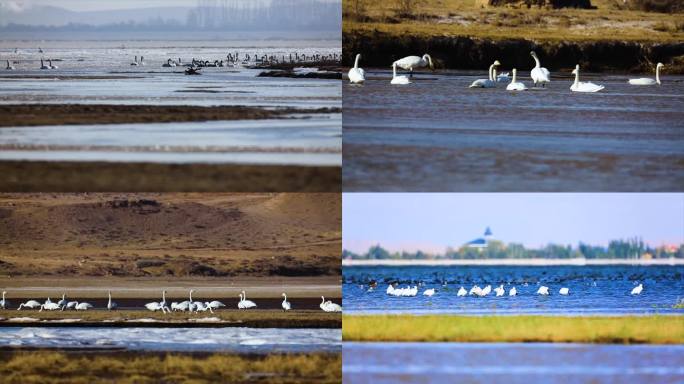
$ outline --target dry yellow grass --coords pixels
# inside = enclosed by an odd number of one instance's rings
[[[590,41],[611,40],[657,42],[684,42],[684,30],[682,22],[682,14],[670,14],[623,10],[619,9],[609,0],[595,0],[591,3],[598,8],[593,10],[571,9],[553,9],[494,7],[481,7],[478,0],[424,0],[415,10],[415,19],[397,18],[393,2],[366,2],[365,22],[356,22],[352,8],[353,0],[344,0],[344,10],[343,33],[378,31],[397,35],[432,36],[466,36],[480,38],[503,39],[516,39],[520,38],[539,41]]]
[[[402,315],[354,316],[343,316],[343,340],[375,342],[385,341],[420,342],[568,342],[591,343],[618,343],[622,344],[639,343],[662,344],[684,344],[684,318],[679,316],[577,317],[551,316],[486,316],[482,317],[447,315],[424,316]]]
[[[81,354],[39,351],[41,352],[28,352],[3,353],[0,358],[3,362],[0,366],[0,383],[111,383],[181,383],[249,382],[270,383],[332,383],[341,381],[341,354],[273,354],[262,356],[248,356],[228,354],[216,354],[205,356],[170,354],[147,354],[125,353],[101,354]]]

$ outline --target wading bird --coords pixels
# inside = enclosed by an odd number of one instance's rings
[[[353,68],[350,69],[348,73],[348,77],[351,83],[359,84],[364,82],[365,80],[365,71],[361,68],[358,67],[359,60],[361,56],[360,54],[357,54],[355,59],[355,63]]]
[[[422,57],[418,56],[408,56],[393,62],[393,66],[399,67],[410,72],[410,76],[412,77],[414,67],[415,68],[422,68],[427,66],[431,69],[435,69],[430,55],[425,53]]]
[[[531,51],[530,53],[535,62],[535,67],[531,71],[530,75],[533,81],[535,88],[539,83],[545,88],[545,84],[550,82],[550,72],[545,68],[540,66],[540,62],[535,52]]]
[[[291,305],[290,302],[287,301],[287,298],[286,293],[282,293],[282,297],[284,298],[281,304],[282,307],[284,311],[288,311],[291,309]]]

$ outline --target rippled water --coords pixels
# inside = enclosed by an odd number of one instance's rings
[[[583,80],[604,84],[606,89],[596,94],[577,94],[569,90],[572,81],[567,74],[555,73],[547,89],[516,93],[506,92],[504,83],[495,89],[469,89],[468,85],[482,74],[473,72],[440,72],[415,76],[415,82],[407,86],[390,86],[391,72],[371,70],[364,85],[343,84],[344,127],[344,191],[527,191],[674,190],[684,185],[684,176],[681,171],[684,151],[684,77],[665,75],[662,86],[640,87],[627,85],[628,76],[582,74]],[[530,78],[522,78],[529,86]]]
[[[239,163],[266,164],[341,165],[341,114],[331,114],[302,118],[267,120],[249,120],[170,123],[118,124],[0,128],[0,159],[6,160],[131,161],[178,163]]]
[[[0,327],[0,347],[78,348],[144,350],[149,351],[219,351],[242,352],[280,352],[325,351],[338,352],[341,348],[341,329],[288,329],[266,328],[261,329],[229,327],[223,328],[118,328],[30,327],[24,328]]]
[[[674,305],[684,298],[684,266],[454,266],[444,267],[417,266],[413,267],[344,267],[343,272],[343,300],[346,313],[404,313],[425,314],[440,313],[473,314],[477,315],[502,314],[616,315],[657,313],[664,314],[684,314],[684,308],[674,309]],[[483,288],[489,284],[494,288],[503,283],[507,295],[495,298],[494,292],[483,298],[473,296],[457,297],[457,292],[462,285],[468,290],[476,284]],[[386,294],[387,285],[394,281],[401,287],[422,284],[416,297],[394,297]],[[629,293],[639,282],[645,286],[641,295],[633,296]],[[549,287],[550,296],[542,296],[535,294],[541,284]],[[423,291],[430,288],[437,289],[433,297],[422,296]],[[566,296],[558,295],[561,287],[568,287],[571,293]],[[508,293],[511,287],[517,287],[517,296],[509,298]],[[379,286],[369,293],[370,281],[376,281]]]
[[[548,383],[684,383],[684,369],[681,363],[684,346],[551,344],[494,343],[343,343],[343,383],[505,383],[509,384]]]

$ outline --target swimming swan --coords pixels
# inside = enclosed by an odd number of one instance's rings
[[[542,286],[538,289],[537,294],[540,295],[549,295],[549,292],[548,287],[544,286]]]
[[[246,294],[244,290],[240,295],[241,300],[240,301],[238,305],[239,310],[240,309],[245,309],[256,308],[257,306],[253,301],[249,300],[246,299]]]
[[[559,290],[559,294],[562,295],[568,295],[569,293],[569,288],[565,287],[563,287]]]
[[[117,304],[116,303],[112,301],[111,291],[108,291],[108,300],[107,309],[109,310],[113,310],[117,308]]]
[[[550,82],[550,72],[544,67],[540,67],[540,62],[535,52],[531,51],[530,53],[535,61],[535,67],[532,69],[530,74],[533,81],[535,87],[540,83],[544,88],[546,83]]]
[[[513,74],[512,81],[508,84],[506,89],[509,91],[522,91],[527,90],[527,87],[521,82],[517,82],[517,71],[515,68],[511,70]]]
[[[642,292],[643,288],[643,284],[639,284],[639,285],[632,289],[631,294],[632,295],[640,295]]]
[[[319,305],[323,311],[328,312],[340,312],[342,311],[342,307],[340,305],[333,303],[330,301],[325,301],[325,297],[321,296],[323,302]]]
[[[579,82],[579,63],[572,72],[575,76],[574,82],[570,88],[572,92],[580,92],[591,93],[600,91],[605,88],[603,85],[599,85],[589,82]]]
[[[283,298],[284,298],[282,303],[281,304],[282,307],[284,311],[288,311],[291,309],[291,305],[290,302],[287,301],[287,298],[286,293],[282,293]]]
[[[176,67],[176,63],[174,62],[169,58],[167,61],[167,63],[163,64],[162,67]]]
[[[479,79],[474,81],[468,88],[493,88],[496,86],[496,82],[494,80],[494,72],[496,67],[500,65],[500,61],[496,60],[489,68],[488,73],[488,79]]]
[[[433,289],[428,289],[423,292],[423,295],[426,296],[430,297],[434,295],[435,291],[434,287]]]
[[[509,296],[515,296],[517,295],[517,291],[515,287],[512,287],[509,292]]]
[[[396,69],[397,65],[395,62],[392,66],[393,70],[393,76],[391,82],[391,84],[396,85],[404,85],[409,84],[411,83],[408,76],[404,75],[397,75],[396,73]]]
[[[494,289],[494,291],[496,295],[496,297],[499,297],[504,296],[505,292],[505,290],[503,284],[498,287]]]
[[[348,73],[348,77],[351,83],[358,84],[363,83],[365,80],[365,71],[361,68],[358,67],[359,60],[361,56],[360,54],[357,54],[355,59],[355,63],[353,68],[350,69]]]
[[[659,76],[660,69],[665,66],[663,64],[659,62],[656,66],[655,76],[655,80],[650,78],[642,78],[630,79],[629,78],[628,83],[632,85],[653,85],[657,84],[660,85],[661,83]]]
[[[410,75],[412,78],[413,68],[422,68],[427,66],[431,69],[435,69],[430,55],[425,53],[422,57],[416,56],[408,56],[401,59],[395,61],[393,64],[402,69],[410,71]]]
[[[467,295],[467,292],[463,286],[461,286],[457,293],[457,297],[463,297]]]

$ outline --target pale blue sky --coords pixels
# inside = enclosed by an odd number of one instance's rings
[[[197,0],[0,0],[0,6],[8,7],[15,10],[28,8],[32,6],[54,6],[76,11],[92,11],[137,8],[162,7],[193,7],[198,4]],[[239,0],[254,3],[269,3],[271,0]],[[341,0],[322,0],[325,2],[338,2]]]
[[[361,252],[378,243],[391,250],[442,252],[448,246],[457,247],[468,241],[481,236],[486,226],[492,226],[493,238],[507,242],[519,242],[531,247],[554,243],[576,245],[579,241],[597,245],[605,245],[611,240],[638,236],[651,245],[684,243],[684,194],[639,194],[633,193],[613,194],[609,193],[589,194],[555,193],[526,194],[508,193],[442,194],[344,193],[343,198],[343,245],[345,249]]]

